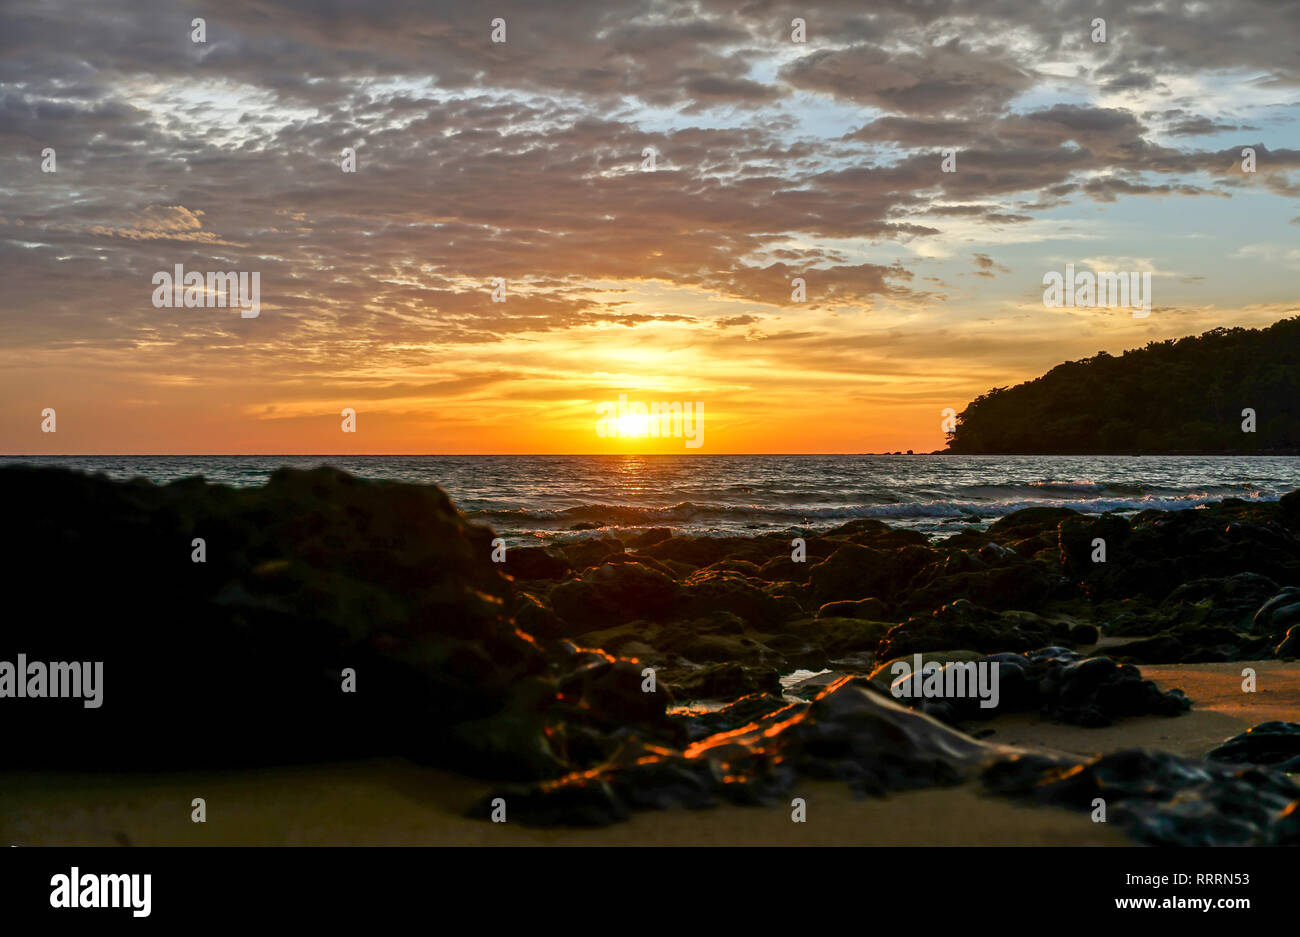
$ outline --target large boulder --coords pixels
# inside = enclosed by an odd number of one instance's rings
[[[443,492],[434,486],[360,480],[335,469],[277,470],[264,486],[235,489],[191,478],[160,486],[140,479],[124,482],[57,469],[19,466],[0,469],[0,487],[9,499],[2,553],[4,568],[14,584],[0,636],[0,660],[103,661],[103,702],[96,710],[70,700],[10,699],[0,762],[31,767],[65,764],[150,768],[232,764],[356,755],[401,754],[484,773],[543,777],[561,768],[544,738],[547,659],[535,640],[514,626],[510,582],[492,560],[492,531],[466,523]],[[342,692],[345,668],[355,675],[355,692]]]
[[[678,601],[682,593],[680,586],[663,572],[635,562],[605,563],[585,570],[581,576],[558,584],[550,591],[551,608],[570,626],[572,635],[605,628],[636,619],[659,617]]]

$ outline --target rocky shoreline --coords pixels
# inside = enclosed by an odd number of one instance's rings
[[[1175,717],[1196,702],[1142,678],[1140,665],[1291,658],[1300,646],[1300,492],[1271,503],[1226,500],[1198,510],[1095,516],[1058,508],[1030,508],[938,541],[870,519],[791,537],[687,537],[665,529],[625,531],[544,547],[500,549],[493,532],[467,523],[437,487],[358,479],[333,469],[280,470],[261,488],[234,489],[191,478],[163,486],[24,466],[0,468],[0,486],[12,503],[3,558],[16,586],[2,651],[43,659],[104,661],[104,706],[93,712],[52,700],[4,700],[18,715],[2,768],[214,768],[392,754],[501,782],[474,813],[505,800],[512,823],[581,825],[613,823],[635,810],[730,803],[786,803],[802,778],[841,780],[863,796],[970,782],[997,796],[1091,810],[1097,797],[1134,840],[1155,843],[1298,843],[1300,790],[1286,774],[1298,756],[1295,723],[1268,723],[1196,760],[1134,749],[1083,760],[996,744],[998,715],[1019,711],[1082,727],[1153,715]],[[1001,700],[991,712],[964,698],[900,698],[890,692],[892,663],[918,654],[942,667],[998,664]],[[356,692],[341,692],[343,670],[355,673]],[[195,538],[205,542],[204,562],[192,560]]]

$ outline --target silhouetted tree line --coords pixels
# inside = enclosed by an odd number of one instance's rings
[[[1012,387],[994,388],[973,400],[959,416],[955,431],[949,434],[948,451],[956,453],[1075,453],[1300,451],[1300,317],[1280,321],[1265,329],[1218,328],[1197,336],[1159,342],[1115,356],[1102,352],[1093,357],[1061,364],[1037,379]],[[1243,432],[1243,409],[1255,410],[1255,433]]]

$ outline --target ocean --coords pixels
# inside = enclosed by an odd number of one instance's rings
[[[470,519],[491,526],[513,545],[592,536],[627,528],[666,527],[685,534],[726,535],[826,529],[856,518],[872,517],[939,538],[967,526],[983,527],[1009,512],[1032,506],[1065,506],[1086,513],[1189,509],[1229,497],[1267,502],[1300,487],[1300,458],[1226,456],[663,455],[558,456],[2,456],[0,465],[23,463],[57,465],[122,478],[143,477],[160,483],[198,474],[211,481],[237,486],[261,484],[280,465],[307,468],[327,463],[362,477],[439,484]]]

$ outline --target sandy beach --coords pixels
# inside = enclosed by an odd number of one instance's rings
[[[854,798],[843,784],[811,780],[792,792],[807,801],[807,823],[793,823],[788,809],[725,805],[698,811],[679,809],[636,813],[625,823],[597,829],[535,829],[517,823],[491,824],[462,814],[492,786],[444,771],[422,768],[398,760],[243,772],[148,776],[44,773],[9,776],[0,799],[0,842],[28,845],[594,845],[1132,845],[1120,831],[1061,808],[1028,806],[981,793],[975,785],[897,793],[884,798]],[[1135,717],[1113,726],[1091,729],[1053,723],[1025,714],[1010,714],[991,721],[989,740],[1030,749],[1090,756],[1137,746],[1197,757],[1236,733],[1264,721],[1283,719],[1300,707],[1300,662],[1263,661],[1143,667],[1143,673],[1165,688],[1182,688],[1195,701],[1192,710],[1178,717]],[[207,800],[208,823],[190,822],[191,799],[202,796]],[[1250,666],[1258,673],[1258,693],[1241,693],[1241,669]]]

